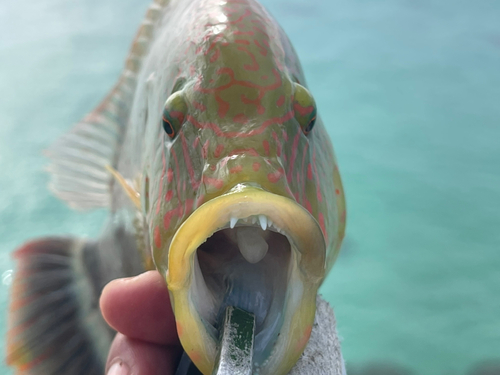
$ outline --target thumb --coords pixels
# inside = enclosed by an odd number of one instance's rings
[[[166,346],[148,343],[140,340],[132,339],[118,333],[113,342],[108,357],[106,368],[106,375],[173,375],[181,352],[181,348],[177,346]]]

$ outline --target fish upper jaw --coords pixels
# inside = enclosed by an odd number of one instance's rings
[[[157,265],[166,277],[171,296],[181,342],[188,354],[203,373],[209,374],[214,366],[217,344],[216,339],[220,313],[227,305],[235,305],[255,314],[257,322],[256,346],[254,356],[260,374],[286,374],[299,358],[308,340],[314,319],[316,294],[325,272],[325,242],[317,221],[303,208],[291,199],[270,193],[256,187],[240,184],[229,192],[202,205],[186,220],[176,233],[170,245],[168,265]]]

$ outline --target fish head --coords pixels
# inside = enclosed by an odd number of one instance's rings
[[[236,306],[254,314],[256,318],[254,364],[261,374],[285,374],[295,364],[307,344],[313,325],[317,291],[337,253],[343,232],[340,228],[338,190],[340,186],[335,167],[336,163],[328,136],[317,114],[316,105],[310,92],[293,77],[274,68],[270,68],[271,76],[259,78],[258,84],[240,80],[237,73],[230,69],[207,72],[202,76],[193,78],[179,78],[170,91],[158,122],[160,146],[156,148],[148,179],[148,223],[154,262],[167,281],[181,342],[188,355],[204,374],[211,373],[214,364],[223,314],[227,306]]]

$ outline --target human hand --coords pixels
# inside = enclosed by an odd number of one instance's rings
[[[118,332],[110,348],[106,368],[106,375],[165,375],[174,374],[182,350],[177,334],[174,316],[172,311],[167,288],[164,280],[157,271],[148,271],[136,277],[113,280],[103,290],[100,301],[100,307],[103,315],[108,324]]]

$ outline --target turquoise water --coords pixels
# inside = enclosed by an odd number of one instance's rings
[[[419,374],[466,374],[473,364],[488,359],[500,359],[500,2],[449,0],[350,0],[268,0],[264,2],[287,31],[301,57],[311,87],[335,145],[347,194],[348,212],[348,232],[343,252],[322,290],[336,311],[345,357],[354,374],[357,367],[374,360],[395,363]],[[29,238],[52,234],[97,235],[106,213],[79,214],[71,211],[47,192],[42,150],[98,102],[118,76],[131,39],[149,2],[142,0],[23,0],[0,1],[0,275],[1,333],[3,337],[8,288],[13,264],[8,253]],[[10,374],[6,367],[0,367],[0,374]]]

